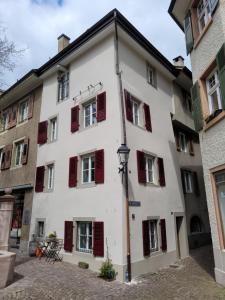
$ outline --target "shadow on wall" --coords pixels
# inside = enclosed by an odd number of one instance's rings
[[[212,245],[208,245],[208,246],[201,247],[190,251],[190,255],[202,269],[204,269],[211,277],[215,278],[214,273],[214,261]]]

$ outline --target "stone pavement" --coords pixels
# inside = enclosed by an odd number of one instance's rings
[[[225,299],[225,289],[214,282],[213,276],[212,251],[210,247],[203,247],[192,252],[192,256],[182,261],[182,265],[178,268],[171,268],[163,269],[158,272],[153,274],[149,274],[136,278],[134,282],[130,284],[123,284],[116,281],[111,282],[107,282],[97,277],[97,274],[88,270],[83,270],[72,264],[57,262],[53,264],[47,263],[44,260],[21,258],[17,260],[15,283],[0,291],[0,299],[19,299],[23,300],[28,299],[81,300],[98,299],[125,299],[130,300],[137,299],[144,300],[148,299],[159,300],[181,300],[192,299],[197,300],[206,299],[210,299],[220,300]]]

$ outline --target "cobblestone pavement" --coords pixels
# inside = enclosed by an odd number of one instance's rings
[[[40,261],[37,259],[19,258],[17,261],[15,281],[8,287],[0,291],[0,299],[19,299],[23,300],[28,299],[82,300],[97,299],[125,299],[129,300],[138,299],[143,300],[147,299],[162,300],[179,300],[194,299],[199,300],[204,299],[212,299],[219,300],[225,299],[225,289],[215,283],[213,278],[212,255],[210,247],[203,247],[192,253],[192,256],[182,261],[182,265],[178,268],[169,268],[160,270],[159,272],[138,277],[131,285],[123,284],[116,281],[111,282],[107,282],[97,277],[97,274],[88,270],[83,270],[72,264],[56,262],[55,264],[46,263],[44,259]]]

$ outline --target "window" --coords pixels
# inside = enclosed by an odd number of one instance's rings
[[[3,155],[3,148],[0,148],[0,169],[1,171],[1,167]]]
[[[206,26],[210,18],[211,13],[210,10],[210,5],[209,0],[201,0],[198,5],[197,8],[197,12],[198,24],[199,30],[201,33]]]
[[[186,97],[186,106],[187,112],[188,110],[191,114],[192,110],[192,101],[191,96],[187,94]]]
[[[77,222],[77,250],[81,252],[83,252],[92,253],[92,237],[93,239],[92,230],[92,222]]]
[[[22,164],[22,158],[24,146],[24,141],[20,141],[16,143],[15,144],[15,166],[21,166]]]
[[[58,102],[65,100],[67,97],[68,99],[69,93],[69,72],[65,72],[67,73],[62,73],[58,78]]]
[[[4,131],[8,129],[9,119],[9,115],[8,111],[4,111],[2,115],[2,130]]]
[[[199,217],[198,216],[194,216],[191,218],[190,225],[190,232],[193,233],[201,233],[202,231],[202,223]]]
[[[152,86],[156,88],[156,72],[154,68],[148,64],[147,65],[147,82],[152,85]]]
[[[24,101],[19,104],[19,123],[21,123],[27,120],[28,118],[28,100]]]
[[[96,113],[96,100],[95,100],[91,102],[90,102],[84,106],[84,126],[85,128],[95,124],[96,122],[97,124]]]
[[[185,134],[181,132],[179,132],[179,140],[180,150],[184,152],[187,152],[187,142]]]
[[[56,141],[57,137],[57,117],[53,117],[55,118],[50,119],[49,124],[50,122],[50,142]]]
[[[37,237],[44,237],[44,221],[38,221],[37,224]]]
[[[209,106],[210,114],[212,114],[217,110],[222,108],[221,100],[220,85],[219,79],[218,76],[218,71],[216,70],[206,79],[206,83],[207,89]]]
[[[135,125],[139,125],[140,124],[139,117],[139,106],[140,106],[139,102],[135,101],[137,100],[132,99],[131,102],[132,106],[133,122]]]
[[[53,190],[54,184],[54,164],[51,164],[47,166],[47,186],[48,190]]]
[[[154,181],[154,158],[152,157],[146,157],[146,182],[153,183]]]
[[[187,193],[191,193],[193,192],[192,181],[192,173],[187,171],[185,171],[183,172],[184,180],[184,184],[185,192]]]
[[[91,155],[92,156],[87,156],[82,158],[82,183],[90,183],[95,181],[95,163],[94,154],[93,156]]]
[[[157,231],[158,220],[150,220],[149,223],[149,227],[150,243],[150,250],[151,252],[158,251],[158,229]]]

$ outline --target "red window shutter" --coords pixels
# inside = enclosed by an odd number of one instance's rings
[[[44,179],[45,167],[43,166],[39,166],[38,168],[37,166],[36,173],[36,180],[35,191],[38,192],[43,192],[44,186]]]
[[[143,221],[142,222],[142,227],[143,243],[143,255],[145,256],[149,256],[150,254],[150,244],[149,227],[149,221],[145,220]]]
[[[152,132],[151,117],[150,113],[150,109],[149,105],[148,105],[144,103],[144,108],[145,120],[145,124],[146,130]]]
[[[78,105],[76,106],[71,108],[71,132],[73,133],[77,131],[78,131],[79,127],[79,107]]]
[[[163,251],[167,251],[167,243],[166,228],[166,223],[165,219],[161,219],[160,221],[161,233],[161,250]]]
[[[8,116],[9,114],[8,119],[8,128],[6,129],[10,129],[12,126],[12,107],[10,107],[6,110],[8,111]]]
[[[124,90],[125,98],[125,104],[126,112],[127,120],[131,122],[133,122],[133,115],[132,110],[131,97],[130,93],[128,91]]]
[[[194,156],[194,150],[193,141],[191,137],[190,136],[189,143],[189,152],[191,156]]]
[[[64,250],[70,252],[72,252],[73,246],[73,221],[65,221],[64,224]]]
[[[104,92],[100,94],[97,97],[97,122],[100,122],[106,119],[106,92]]]
[[[95,153],[95,183],[98,184],[104,183],[104,151],[103,149],[101,150],[97,150]]]
[[[10,168],[11,164],[12,151],[13,145],[7,145],[4,149],[5,154],[4,163],[4,168],[5,170]]]
[[[48,121],[42,121],[44,122],[40,122],[38,125],[38,144],[43,144],[47,142],[48,132]]]
[[[159,178],[159,182],[160,186],[164,187],[166,184],[165,179],[164,164],[163,160],[162,158],[158,158],[158,164]]]
[[[145,156],[144,152],[138,151],[137,149],[137,165],[138,175],[138,179],[139,183],[146,183],[146,165]]]
[[[195,194],[197,197],[200,196],[200,191],[199,187],[198,178],[197,172],[193,172],[192,174],[194,189]]]
[[[93,247],[93,255],[95,256],[104,257],[104,222],[94,222],[94,228],[93,232],[94,236]]]
[[[23,165],[27,163],[28,156],[29,142],[29,138],[25,138],[24,141],[23,151],[22,156],[22,163]]]
[[[77,183],[77,161],[78,161],[77,157],[71,157],[69,160],[69,187],[76,187]]]
[[[33,114],[34,99],[34,95],[30,95],[28,102],[28,119],[32,118]]]

